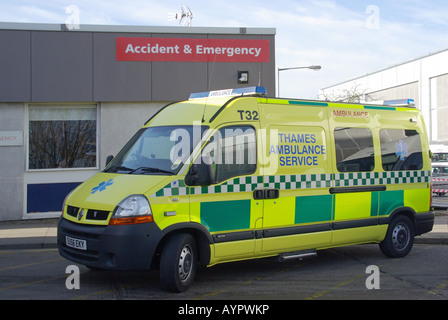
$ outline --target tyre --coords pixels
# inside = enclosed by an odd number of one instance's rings
[[[174,292],[182,292],[188,289],[193,282],[197,267],[197,250],[195,238],[192,235],[183,233],[184,234],[177,234],[169,239],[163,249],[160,259],[160,279],[162,288],[167,291]]]
[[[414,226],[411,220],[407,216],[401,215],[394,218],[390,224],[385,238],[379,245],[382,252],[384,254],[388,257],[395,258],[400,258],[406,256],[411,250],[413,246],[414,240]]]

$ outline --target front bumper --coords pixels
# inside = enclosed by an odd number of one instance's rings
[[[162,232],[154,222],[131,225],[109,226],[101,226],[81,224],[71,222],[61,217],[58,223],[58,231],[57,235],[58,245],[58,249],[61,256],[76,263],[82,264],[92,268],[118,270],[146,270],[150,268],[152,260],[158,245],[163,236]],[[66,237],[82,240],[86,240],[86,249],[76,249],[66,245]]]

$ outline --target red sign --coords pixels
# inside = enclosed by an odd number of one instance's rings
[[[270,47],[269,40],[217,39],[168,38],[147,38],[125,37],[116,37],[116,57],[117,61],[170,61],[193,62],[257,62],[265,63],[270,61]]]

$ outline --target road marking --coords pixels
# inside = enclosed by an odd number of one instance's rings
[[[37,284],[49,281],[58,280],[56,279],[66,278],[66,275],[62,276],[60,276],[51,278],[47,278],[31,282],[27,283],[23,283],[15,285],[10,286],[8,287],[0,288],[0,292],[18,288],[25,287],[31,285]]]
[[[448,280],[445,281],[440,284],[435,288],[427,292],[427,294],[438,294],[440,290],[442,290],[448,287]]]
[[[14,266],[2,268],[1,267],[0,271],[11,270],[27,267],[37,265],[54,262],[65,260],[62,258],[56,258],[58,259],[54,259],[42,261],[26,264]]]
[[[306,297],[305,300],[312,300],[317,299],[336,290],[337,289],[345,286],[365,276],[365,274],[362,274],[345,281],[338,283],[330,289],[319,292],[309,297]]]

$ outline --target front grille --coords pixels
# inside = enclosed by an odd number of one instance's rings
[[[109,211],[108,211],[95,210],[89,209],[87,213],[86,219],[93,220],[107,220],[108,216],[109,216]]]
[[[88,209],[87,212],[86,219],[90,220],[101,221],[106,221],[108,218],[110,212],[109,211],[105,211],[92,209]],[[71,206],[67,206],[67,215],[77,218],[80,208],[78,207]]]
[[[77,217],[77,216],[79,209],[79,208],[71,206],[67,206],[67,214],[73,217]]]
[[[99,257],[99,244],[101,240],[101,236],[106,226],[97,226],[81,225],[71,222],[64,220],[64,226],[59,225],[59,233],[60,247],[66,257],[70,257],[76,261],[82,263],[91,263],[97,261]],[[82,250],[69,247],[65,244],[65,237],[68,236],[72,238],[86,240],[87,242],[87,250]]]
[[[99,252],[94,250],[89,250],[83,251],[74,249],[69,247],[64,244],[62,246],[63,251],[66,255],[71,257],[81,262],[94,262],[98,260],[98,258]]]
[[[81,231],[77,231],[61,227],[60,229],[63,234],[71,237],[84,239],[88,239],[95,240],[100,238],[100,235],[96,233],[93,233]]]

